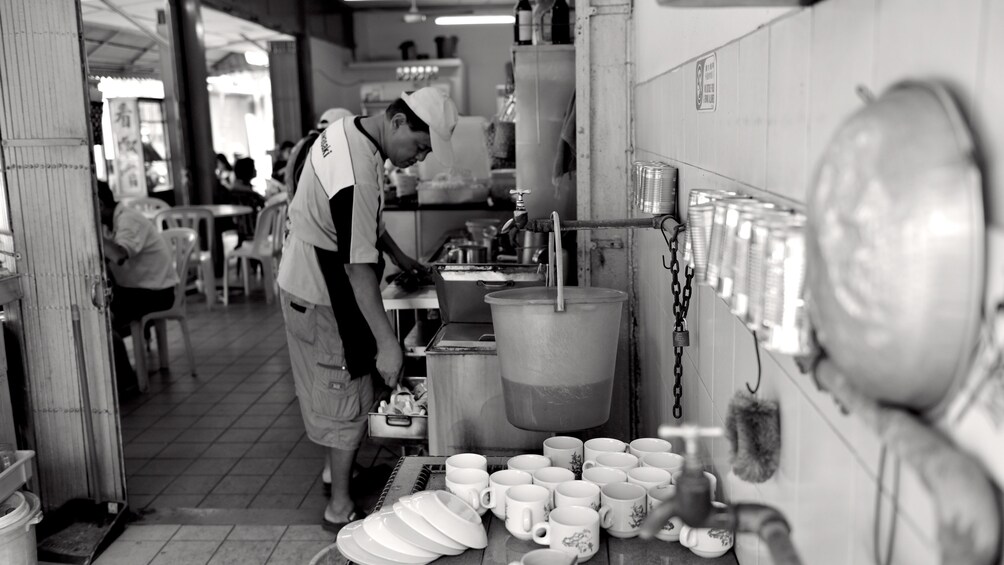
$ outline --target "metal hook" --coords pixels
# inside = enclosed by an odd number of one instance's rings
[[[745,383],[747,389],[751,394],[755,395],[758,391],[760,387],[762,372],[758,338],[755,331],[752,332],[753,336],[755,350],[757,363],[757,378],[755,387],[750,387],[749,382]]]

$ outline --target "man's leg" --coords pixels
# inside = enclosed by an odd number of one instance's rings
[[[331,495],[325,511],[325,520],[338,523],[347,522],[356,505],[351,498],[350,487],[351,473],[357,450],[346,450],[335,448],[328,448],[328,460],[331,470]]]

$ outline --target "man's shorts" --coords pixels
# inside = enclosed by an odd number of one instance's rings
[[[356,449],[361,443],[366,430],[368,413],[372,406],[374,395],[372,379],[368,377],[353,379],[345,369],[344,352],[331,306],[316,305],[298,298],[282,290],[280,296],[286,329],[288,346],[297,395],[307,434],[310,440],[320,445],[346,450]]]

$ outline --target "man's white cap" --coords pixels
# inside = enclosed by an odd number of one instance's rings
[[[317,125],[317,129],[323,129],[328,125],[340,119],[353,115],[351,111],[343,108],[330,108],[323,113],[318,120]]]
[[[451,137],[458,121],[458,113],[455,103],[442,91],[433,87],[426,87],[409,94],[402,94],[402,98],[412,111],[429,126],[432,149],[432,153],[443,166],[449,168],[453,166],[454,158]]]

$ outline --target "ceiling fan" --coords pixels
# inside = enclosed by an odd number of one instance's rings
[[[426,21],[427,17],[426,14],[420,13],[417,6],[417,0],[411,0],[411,5],[408,11],[404,14],[402,19],[406,23],[420,23]]]

